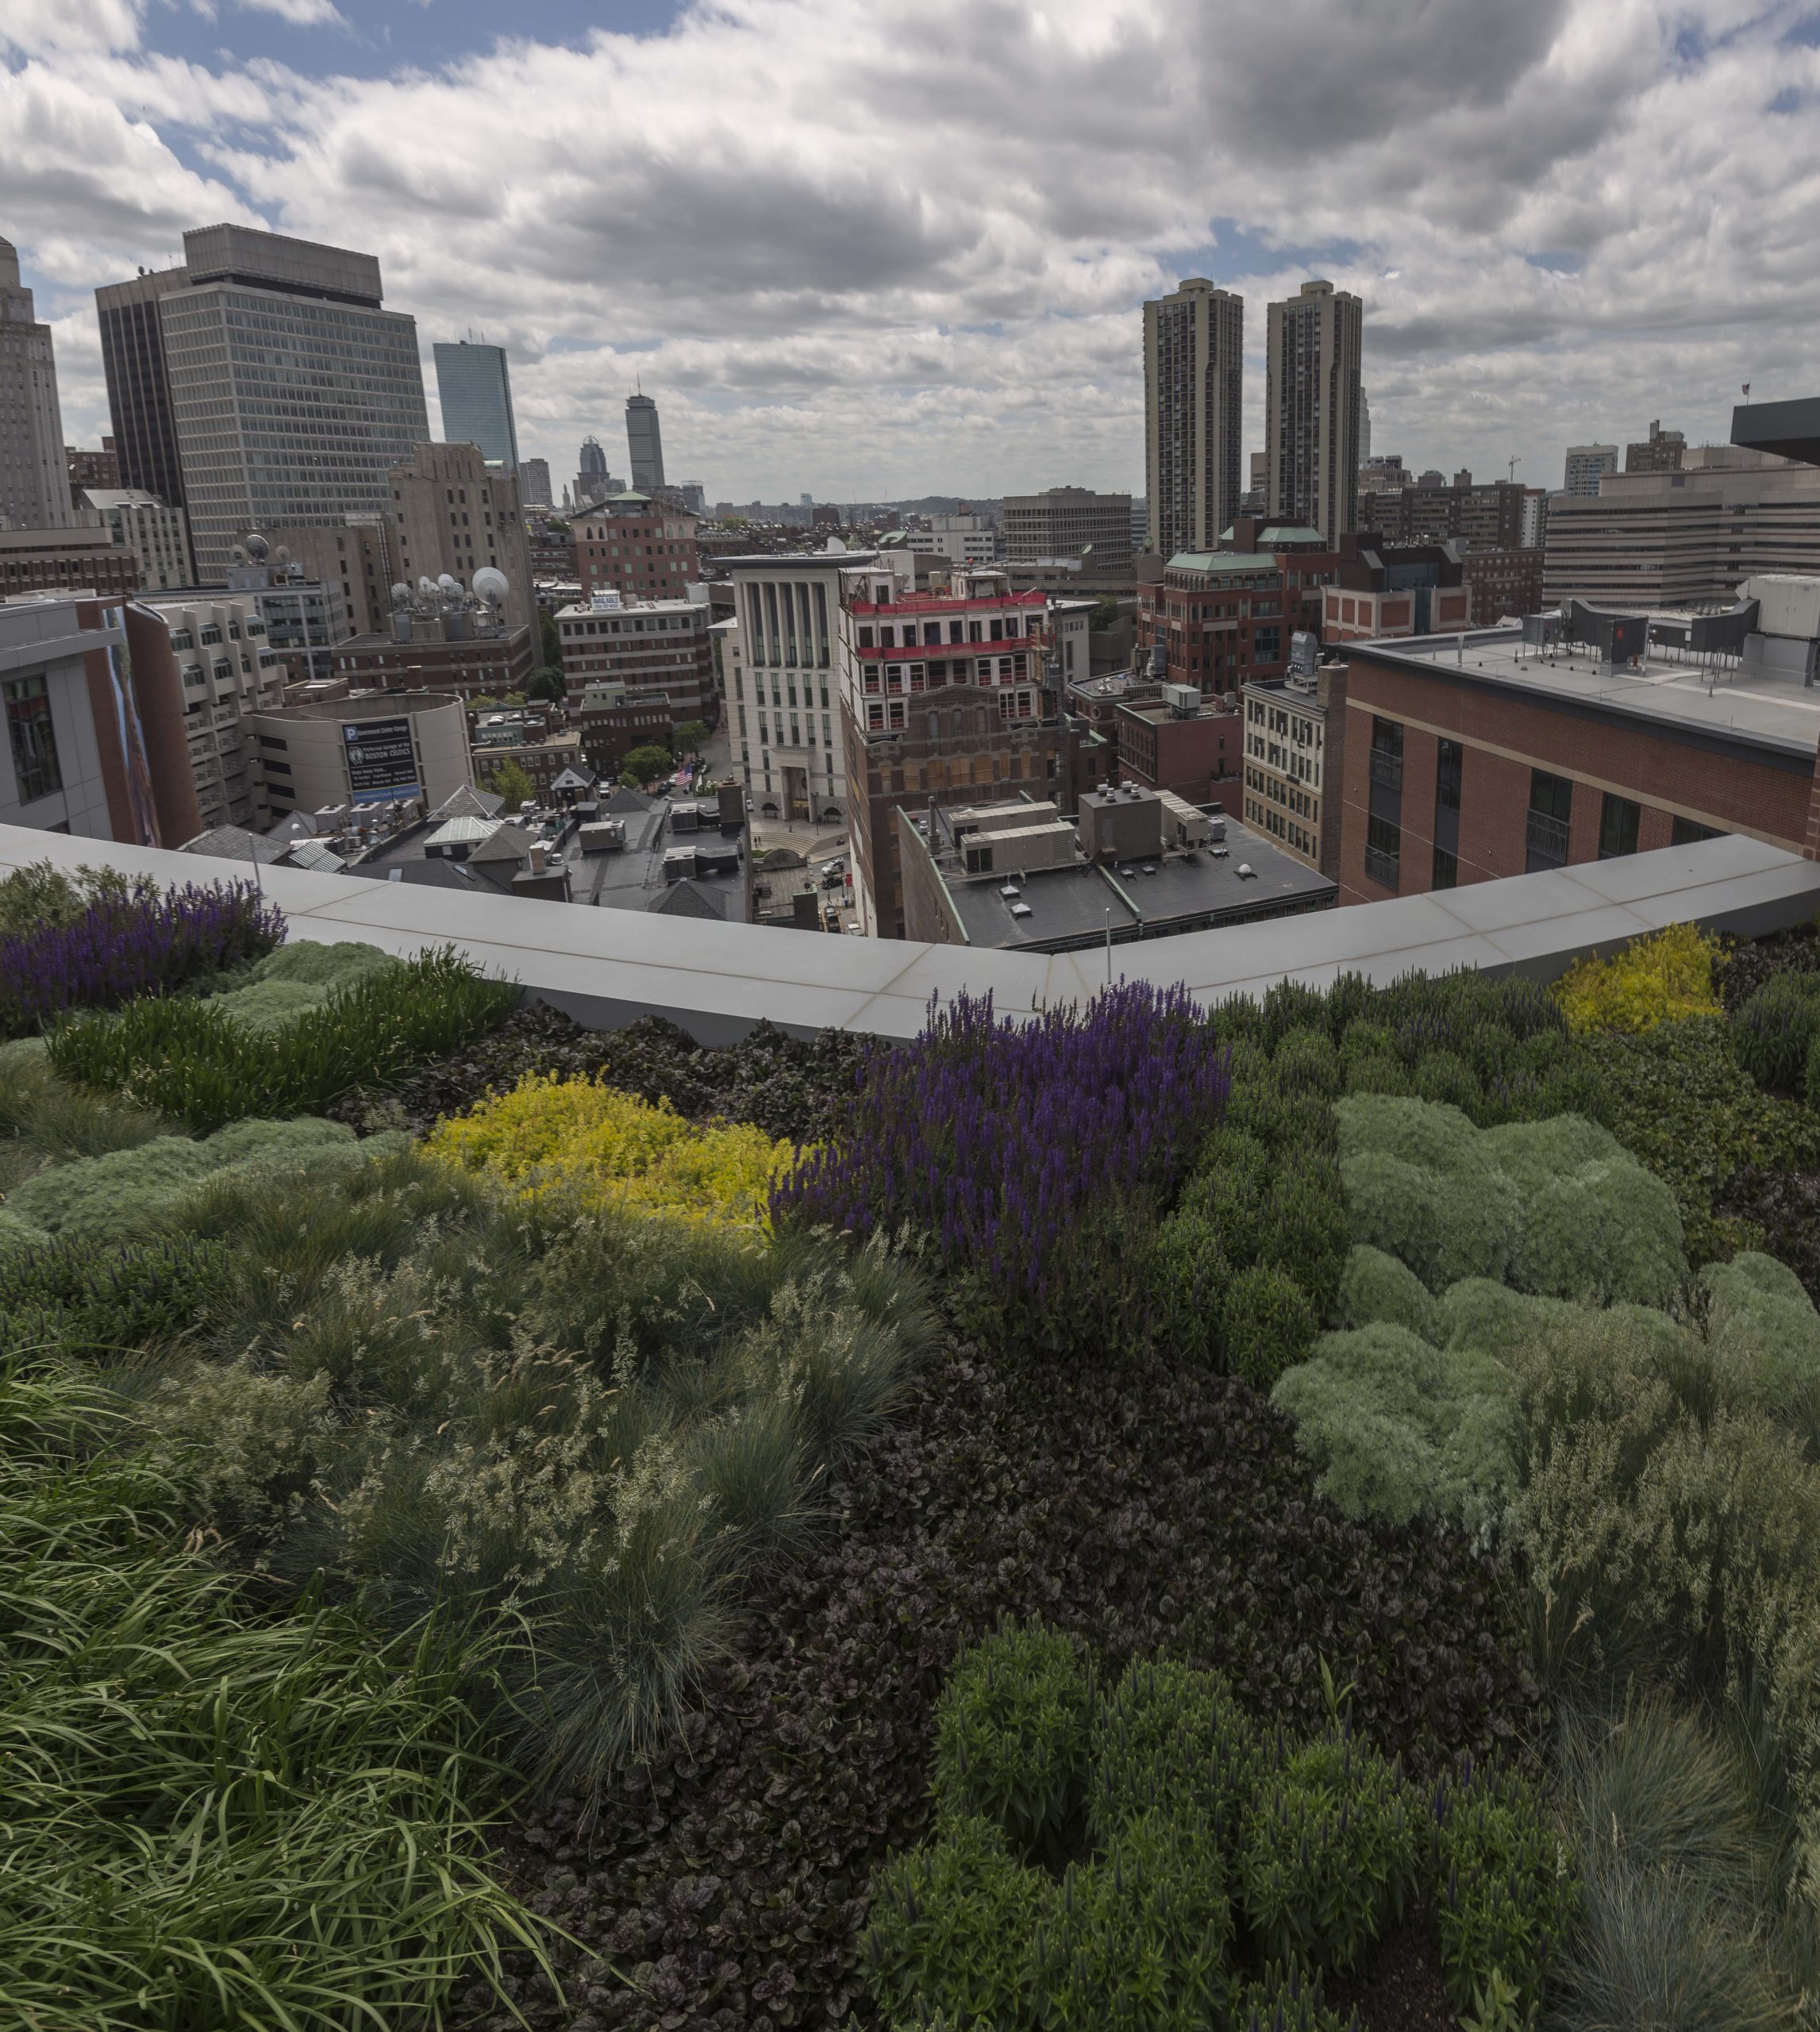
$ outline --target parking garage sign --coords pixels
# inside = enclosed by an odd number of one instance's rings
[[[408,718],[388,721],[344,724],[349,788],[354,802],[373,802],[416,794],[421,790]]]

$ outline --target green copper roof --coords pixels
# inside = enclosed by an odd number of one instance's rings
[[[1277,560],[1272,553],[1223,552],[1206,553],[1179,553],[1168,560],[1168,569],[1215,575],[1274,569]]]
[[[1326,540],[1320,530],[1304,525],[1272,525],[1261,531],[1260,540],[1268,545],[1299,544],[1314,544],[1325,547]]]

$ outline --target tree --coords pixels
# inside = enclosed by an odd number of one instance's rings
[[[1120,606],[1116,596],[1108,594],[1100,594],[1096,602],[1095,610],[1090,620],[1090,629],[1095,630],[1105,630],[1115,625],[1120,618]]]
[[[561,671],[546,664],[538,667],[531,672],[526,683],[525,693],[528,700],[561,702],[566,697],[566,683]]]
[[[660,745],[650,742],[632,749],[625,758],[621,776],[621,783],[631,787],[641,788],[669,772],[672,760],[669,749]]]
[[[673,738],[676,751],[679,754],[698,754],[709,737],[710,730],[706,723],[698,719],[689,719],[678,725],[674,729]]]
[[[562,660],[560,632],[554,617],[548,612],[540,612],[540,640],[543,666],[561,669]]]
[[[534,797],[534,786],[526,771],[517,760],[508,758],[491,771],[491,782],[486,786],[502,797],[508,813],[516,814],[524,802]]]

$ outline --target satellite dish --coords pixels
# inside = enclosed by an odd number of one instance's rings
[[[434,582],[426,575],[419,576],[418,588],[420,594],[427,596],[434,593],[437,589]]]
[[[244,548],[247,557],[255,564],[264,561],[268,553],[268,547],[266,537],[256,532],[249,534],[244,540]]]
[[[494,606],[501,605],[506,595],[510,585],[505,574],[497,568],[489,565],[480,568],[473,575],[471,589],[475,596]]]
[[[393,585],[391,590],[391,597],[394,606],[402,606],[408,603],[411,596],[411,590],[407,583],[399,582]]]
[[[445,572],[439,575],[437,583],[439,589],[445,594],[457,594],[461,589],[459,583],[452,574]]]
[[[273,553],[274,561],[281,566],[288,564],[291,559],[291,553],[287,547],[280,545]]]

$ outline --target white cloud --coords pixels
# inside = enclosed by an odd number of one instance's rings
[[[234,0],[234,3],[244,11],[271,15],[297,26],[330,25],[344,29],[349,25],[332,0]]]
[[[588,429],[621,456],[620,406],[636,372],[662,402],[669,462],[718,498],[1015,489],[1066,480],[1142,487],[1138,303],[1183,272],[1212,272],[1247,294],[1256,442],[1265,302],[1318,271],[1364,297],[1375,443],[1421,462],[1556,481],[1565,441],[1641,435],[1650,418],[1722,436],[1737,382],[1772,394],[1820,386],[1812,247],[1820,225],[1820,51],[1787,36],[1801,9],[1753,0],[723,0],[645,40],[594,31],[575,49],[512,40],[438,69],[310,80],[252,64],[210,71],[150,52],[158,22],[121,0],[9,0],[2,34],[36,57],[0,80],[0,158],[10,162],[3,230],[61,283],[94,283],[161,253],[180,225],[256,210],[277,227],[379,252],[391,303],[416,313],[425,341],[478,327],[510,347],[521,434],[564,474]],[[332,15],[328,0],[240,0],[297,19]],[[44,24],[83,14],[87,43]]]

